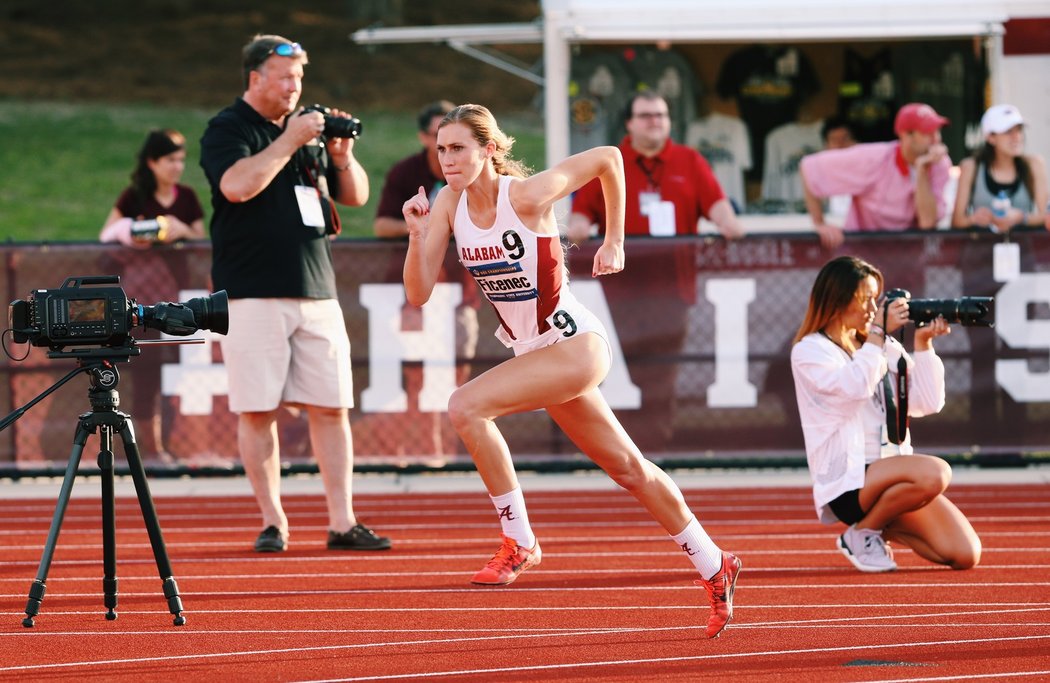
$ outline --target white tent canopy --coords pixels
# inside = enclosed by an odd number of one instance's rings
[[[460,51],[544,85],[548,166],[567,156],[569,148],[569,92],[570,48],[572,44],[631,42],[745,42],[876,40],[990,36],[993,41],[990,52],[993,73],[1001,52],[1002,23],[1024,3],[989,0],[860,0],[845,2],[841,0],[735,0],[731,3],[717,0],[542,0],[542,17],[534,23],[364,29],[351,35],[357,43],[416,42],[443,42]],[[542,42],[544,46],[544,78],[476,46]]]
[[[1006,19],[1006,12],[994,2],[967,0],[875,0],[844,2],[840,0],[805,0],[794,2],[783,0],[735,0],[731,3],[708,0],[650,0],[641,4],[636,0],[543,0],[544,20],[557,24],[559,37],[575,42],[653,42],[659,40],[710,42],[827,40],[970,36],[1002,30],[999,24]]]

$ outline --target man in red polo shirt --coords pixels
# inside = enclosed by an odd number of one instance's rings
[[[640,240],[627,247],[627,267],[625,273],[601,281],[631,378],[641,391],[640,409],[616,411],[619,419],[637,445],[645,451],[656,452],[697,447],[689,433],[675,428],[676,382],[691,311],[697,299],[696,240],[677,240],[673,246]],[[741,237],[744,231],[707,161],[696,150],[670,141],[671,122],[667,102],[653,91],[635,93],[625,109],[626,136],[619,146],[624,159],[626,192],[625,229],[627,237],[696,235],[701,215],[711,220],[728,240]],[[595,180],[575,193],[567,236],[572,243],[583,243],[595,230],[602,235],[605,226],[604,201],[600,184]]]
[[[628,133],[619,146],[623,155],[627,190],[625,228],[626,235],[672,236],[697,234],[699,217],[704,216],[713,222],[724,236],[730,239],[741,237],[743,232],[734,211],[706,160],[695,150],[670,140],[671,123],[667,102],[654,91],[644,91],[636,94],[627,105],[625,126]],[[599,182],[593,181],[574,194],[567,236],[572,243],[579,243],[589,237],[595,225],[599,234],[603,233],[605,221],[603,196]]]

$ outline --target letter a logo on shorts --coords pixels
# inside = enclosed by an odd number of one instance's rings
[[[682,543],[681,548],[687,555],[692,556],[696,554],[696,552],[690,549],[688,543]]]
[[[499,519],[506,519],[510,521],[517,519],[511,512],[511,506],[507,506],[499,509]]]

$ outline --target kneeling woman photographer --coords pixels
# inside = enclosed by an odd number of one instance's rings
[[[980,560],[981,542],[968,520],[944,494],[951,478],[950,466],[940,458],[913,453],[906,428],[898,446],[887,439],[887,404],[889,400],[892,420],[899,358],[905,358],[909,383],[908,416],[917,417],[941,411],[945,398],[943,364],[933,349],[932,340],[951,331],[943,317],[915,330],[913,357],[890,334],[909,322],[908,302],[902,298],[879,301],[884,284],[880,270],[858,258],[843,256],[826,263],[819,273],[811,291],[808,308],[791,353],[791,364],[818,518],[827,525],[839,521],[849,526],[837,541],[839,549],[862,572],[883,572],[897,569],[886,540],[905,544],[925,559],[957,569],[973,568]]]

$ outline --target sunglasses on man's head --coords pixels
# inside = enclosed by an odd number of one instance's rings
[[[290,57],[300,55],[305,51],[299,43],[282,43],[275,46],[268,51],[267,56],[275,54],[284,57]]]

